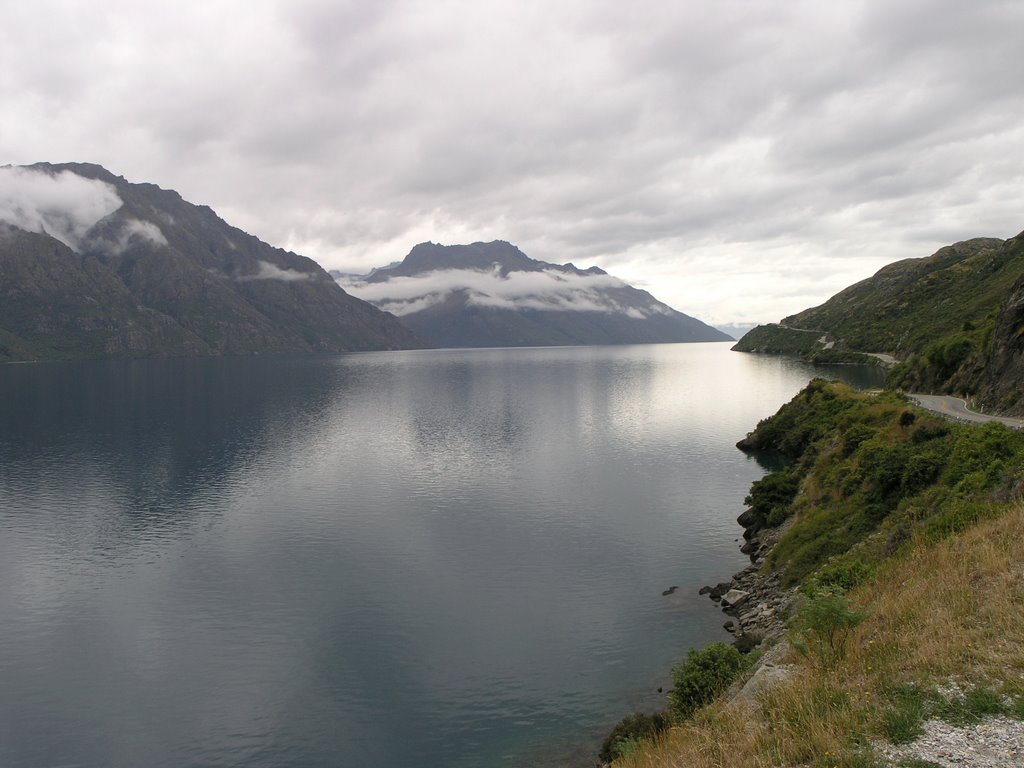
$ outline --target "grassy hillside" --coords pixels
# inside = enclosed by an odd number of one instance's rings
[[[1024,560],[1017,543],[1024,534],[1024,508],[1019,503],[1005,507],[999,515],[945,540],[920,542],[881,564],[873,583],[854,589],[848,596],[849,611],[865,618],[849,630],[833,655],[791,653],[781,661],[788,666],[789,676],[751,701],[716,702],[654,741],[634,742],[618,765],[634,768],[754,768],[789,765],[822,768],[933,768],[937,764],[909,758],[897,761],[881,757],[879,743],[905,744],[920,734],[925,719],[941,719],[951,725],[970,725],[989,715],[1024,718],[1024,588],[1020,576]]]
[[[950,423],[913,406],[897,393],[863,394],[844,385],[816,380],[772,417],[763,421],[744,443],[753,449],[780,453],[791,463],[753,484],[748,500],[753,525],[783,530],[764,565],[765,572],[780,574],[783,585],[797,585],[801,594],[790,620],[789,672],[784,681],[756,696],[729,702],[719,699],[693,713],[677,707],[679,675],[669,700],[676,725],[655,739],[621,740],[622,765],[637,766],[870,766],[881,765],[872,740],[903,742],[917,734],[923,720],[934,715],[963,720],[993,712],[1024,716],[1024,560],[1016,541],[1024,531],[1024,434],[996,424],[977,426]],[[703,659],[703,680],[724,665]]]
[[[794,327],[826,330],[845,347],[861,351],[889,353],[901,358],[923,349],[934,340],[958,332],[966,324],[991,327],[996,313],[1016,280],[1024,271],[1024,249],[1017,243],[988,238],[979,238],[948,246],[925,258],[904,260],[885,267],[873,276],[842,291],[822,305],[785,318],[783,324]]]
[[[904,260],[885,267],[870,278],[845,289],[820,306],[785,318],[780,326],[758,326],[733,347],[738,351],[790,354],[824,362],[848,362],[854,352],[891,354],[902,362],[893,370],[890,385],[909,391],[958,394],[975,400],[977,406],[1010,413],[1024,410],[1019,384],[1024,371],[1024,235],[1006,240],[980,238],[951,245],[926,258]],[[815,334],[831,343],[832,349],[809,341]]]
[[[994,422],[980,426],[956,424],[911,406],[902,396],[891,392],[874,395],[859,393],[844,385],[816,380],[776,415],[760,424],[750,438],[758,449],[776,451],[794,459],[794,464],[755,483],[749,498],[756,514],[763,515],[767,523],[778,525],[791,516],[795,519],[769,555],[768,567],[782,572],[785,583],[798,583],[813,575],[820,584],[848,588],[870,575],[876,564],[915,536],[935,537],[959,530],[996,511],[1000,502],[1017,497],[1024,487],[1024,434]],[[773,497],[763,503],[761,487],[777,485],[776,476],[791,477],[800,491],[791,503],[780,505]]]

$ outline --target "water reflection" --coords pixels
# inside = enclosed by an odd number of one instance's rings
[[[694,594],[697,585],[741,566],[734,521],[749,483],[764,470],[732,446],[737,439],[793,395],[813,372],[801,363],[729,353],[722,344],[637,347],[413,352],[326,357],[68,364],[0,367],[0,697],[0,764],[183,765],[368,764],[378,766],[536,765],[537,754],[613,721],[650,699],[684,649],[720,634],[719,614]],[[670,583],[683,587],[670,601],[660,594]]]
[[[271,366],[260,360],[127,361],[7,366],[0,378],[0,399],[9,406],[0,409],[0,465],[7,469],[1,480],[12,497],[34,493],[43,508],[58,500],[65,507],[74,499],[90,508],[105,506],[116,509],[122,518],[112,538],[185,523],[200,506],[197,495],[217,495],[224,480],[239,476],[273,443],[300,440],[309,424],[315,423],[345,385],[345,368],[329,368],[308,359],[279,359]],[[33,483],[41,475],[49,480],[45,487]],[[107,496],[91,501],[93,493]]]

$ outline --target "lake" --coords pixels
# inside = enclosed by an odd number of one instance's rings
[[[601,737],[623,714],[662,706],[672,664],[694,646],[725,638],[722,614],[696,589],[725,579],[748,562],[738,551],[736,518],[750,484],[765,470],[733,444],[823,370],[796,361],[730,352],[727,344],[396,352],[333,356],[96,362],[0,366],[0,766],[360,766],[393,768],[592,764]],[[841,366],[823,373],[878,384],[877,370]]]

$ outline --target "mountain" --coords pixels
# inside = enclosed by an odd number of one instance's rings
[[[494,347],[728,341],[730,336],[674,309],[596,267],[582,270],[571,264],[558,265],[534,260],[507,241],[446,246],[429,242],[416,245],[401,263],[376,270],[362,278],[342,277],[338,279],[351,293],[399,316],[404,324],[440,347]]]
[[[1019,414],[1024,408],[1019,392],[1024,366],[1024,233],[1010,239],[978,238],[947,246],[926,258],[908,259],[886,266],[871,277],[845,289],[821,305],[783,319],[779,325],[760,326],[744,336],[734,348],[739,351],[795,354],[809,359],[843,361],[861,353],[882,353],[900,361],[891,374],[891,384],[910,390],[957,394],[973,398],[978,406]]]
[[[115,356],[182,356],[304,351],[343,351],[421,347],[426,343],[386,313],[345,293],[322,268],[310,259],[271,246],[223,221],[209,207],[190,204],[175,192],[149,184],[131,183],[95,164],[43,164],[0,168],[0,360],[64,359]]]

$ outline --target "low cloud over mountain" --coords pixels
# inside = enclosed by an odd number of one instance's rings
[[[645,291],[641,291],[595,267],[582,271],[571,264],[557,265],[531,259],[509,243],[499,241],[458,246],[443,246],[431,243],[417,245],[403,262],[362,277],[341,274],[337,279],[349,292],[401,317],[404,323],[440,346],[508,346],[568,344],[594,344],[728,340],[724,334],[667,306]]]
[[[77,252],[87,233],[97,222],[121,208],[123,202],[112,185],[96,179],[87,178],[66,170],[50,174],[34,167],[0,167],[0,222],[25,231],[47,234]]]
[[[342,284],[353,294],[399,316],[409,315],[444,302],[453,293],[464,293],[467,305],[515,310],[527,309],[561,311],[622,313],[639,320],[655,314],[670,314],[670,308],[653,301],[646,307],[629,306],[618,301],[608,291],[625,289],[630,287],[621,280],[601,272],[577,272],[549,267],[530,272],[520,271],[504,272],[498,263],[488,270],[462,269],[444,269],[413,276],[397,276],[385,282],[363,282],[354,279]]]

